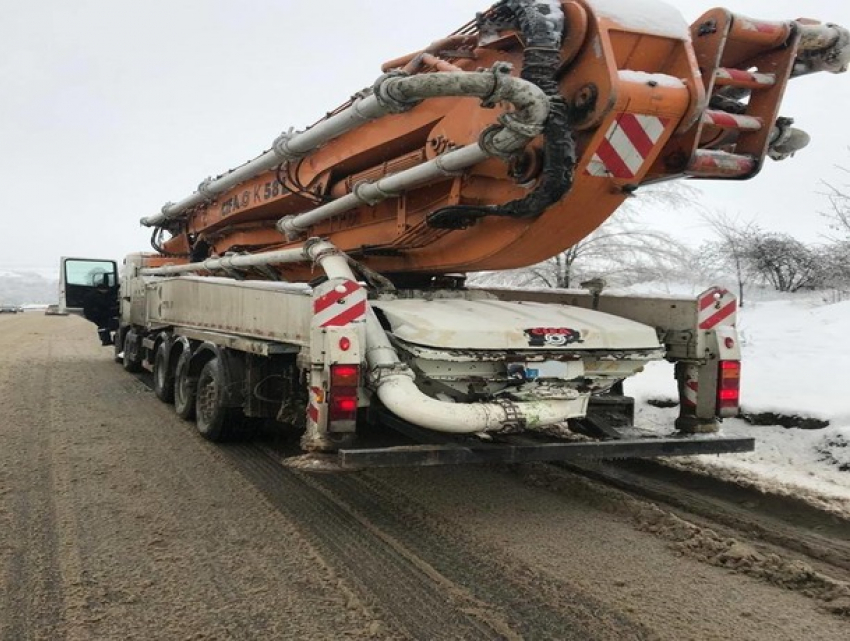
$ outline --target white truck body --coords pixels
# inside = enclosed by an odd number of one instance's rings
[[[647,363],[665,358],[676,362],[682,400],[677,428],[686,433],[715,432],[718,420],[737,410],[737,388],[733,388],[735,404],[720,405],[719,389],[724,388],[720,364],[740,360],[734,325],[734,297],[715,287],[695,299],[600,296],[599,292],[541,292],[471,289],[377,291],[357,282],[341,260],[317,260],[329,277],[316,286],[198,275],[152,275],[140,268],[141,256],[128,256],[121,281],[116,353],[128,370],[147,369],[153,372],[155,392],[164,400],[175,399],[180,414],[198,415],[200,433],[216,441],[225,436],[219,416],[265,419],[303,429],[302,445],[307,452],[344,450],[349,461],[358,461],[350,447],[365,409],[375,405],[409,432],[460,435],[467,439],[499,440],[511,434],[565,434],[569,423],[591,420],[592,406],[617,396],[619,382],[641,371]],[[691,442],[715,451],[739,450],[747,444],[716,439]],[[562,458],[557,448],[536,453],[532,458]],[[401,462],[424,463],[407,451]],[[616,429],[602,426],[603,434],[617,439]],[[426,462],[447,462],[430,454]],[[369,453],[369,465],[381,458]],[[664,453],[657,443],[653,455]],[[324,257],[334,253],[324,246]]]

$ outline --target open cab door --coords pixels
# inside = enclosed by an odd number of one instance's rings
[[[84,315],[84,307],[100,290],[113,306],[118,304],[118,270],[116,261],[100,259],[78,258],[72,258],[62,257],[60,271],[59,312]]]

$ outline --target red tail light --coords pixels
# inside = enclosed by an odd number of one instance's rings
[[[736,415],[740,402],[740,380],[741,366],[740,361],[720,361],[719,365],[717,395],[717,410],[719,415],[724,416],[732,416]]]
[[[359,384],[359,366],[351,364],[337,364],[330,367],[330,383],[331,387],[342,386],[357,387]]]
[[[330,367],[329,413],[329,421],[355,421],[358,404],[358,391],[360,376],[360,369],[358,365],[338,364]]]

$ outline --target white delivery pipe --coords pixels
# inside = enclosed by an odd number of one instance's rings
[[[362,204],[375,204],[385,199],[399,195],[407,189],[428,183],[440,177],[450,175],[487,159],[489,155],[478,143],[442,155],[430,161],[388,176],[374,182],[365,182],[357,184],[351,193],[303,214],[284,217],[277,222],[277,228],[291,240],[297,239],[304,232],[315,224],[350,210]]]
[[[374,182],[364,182],[355,186],[352,193],[302,214],[282,218],[276,226],[290,239],[296,239],[313,225],[350,210],[362,204],[372,205],[391,197],[397,196],[410,188],[426,184],[446,175],[450,175],[481,162],[491,156],[507,156],[520,149],[541,132],[549,111],[548,97],[537,86],[507,75],[506,67],[500,76],[465,73],[436,73],[417,75],[388,86],[387,90],[393,98],[404,104],[416,99],[450,95],[475,96],[490,101],[495,91],[500,99],[517,105],[518,111],[501,117],[503,128],[488,130],[479,142],[444,154],[428,162],[385,177]],[[494,76],[502,86],[496,91],[493,85]]]
[[[208,179],[200,184],[197,191],[177,203],[165,203],[160,214],[141,218],[141,225],[153,227],[160,225],[191,208],[213,199],[233,187],[275,167],[285,161],[297,159],[328,141],[363,124],[388,113],[387,109],[379,104],[375,95],[357,99],[351,107],[320,122],[306,131],[294,134],[284,134],[274,140],[272,149],[249,162],[232,170],[216,179]]]
[[[541,132],[549,111],[548,96],[533,83],[509,75],[510,65],[498,62],[491,70],[483,72],[441,72],[411,76],[388,75],[378,80],[372,94],[357,99],[352,106],[320,122],[304,132],[282,135],[274,141],[272,150],[216,179],[206,179],[193,194],[177,203],[167,203],[159,214],[140,219],[142,225],[155,227],[177,217],[188,209],[213,199],[236,185],[273,168],[281,163],[301,158],[323,144],[370,121],[388,114],[408,110],[426,98],[453,96],[481,97],[489,107],[506,100],[514,105],[515,111],[503,114],[501,118],[503,128],[489,136],[484,146],[490,155],[508,154],[516,151]]]
[[[455,403],[440,401],[426,395],[415,385],[413,372],[401,362],[372,308],[367,305],[366,329],[366,358],[370,370],[375,374],[378,397],[391,412],[404,420],[424,428],[442,432],[470,434],[503,430],[517,425],[529,429],[553,424],[584,415],[585,405],[577,391],[572,393],[569,398],[524,402],[478,403]],[[322,267],[328,277],[355,279],[343,254],[327,241],[315,240],[305,244],[305,253]]]
[[[172,265],[153,268],[144,268],[139,271],[140,275],[163,276],[202,271],[211,271],[243,268],[294,262],[301,262],[306,260],[303,247],[289,249],[253,254],[231,255],[218,258],[210,258],[201,262],[178,265]]]
[[[571,418],[584,416],[585,406],[580,400],[578,392],[574,392],[571,398],[520,402],[486,403],[455,403],[441,401],[428,396],[419,390],[414,381],[414,375],[409,368],[400,362],[373,310],[368,307],[366,324],[367,362],[371,370],[379,372],[377,391],[379,399],[392,413],[413,424],[437,431],[455,433],[476,433],[502,430],[509,427],[518,426],[528,429],[559,423]]]

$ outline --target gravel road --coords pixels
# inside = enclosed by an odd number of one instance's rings
[[[611,487],[538,466],[396,469],[313,476],[282,467],[274,451],[262,442],[214,446],[202,440],[141,382],[112,361],[111,350],[99,347],[93,326],[78,318],[27,313],[0,317],[0,640],[246,639],[644,639],[829,640],[850,638],[850,591],[823,568],[809,569],[789,551],[755,552],[746,542],[713,532],[703,513],[698,525]]]

